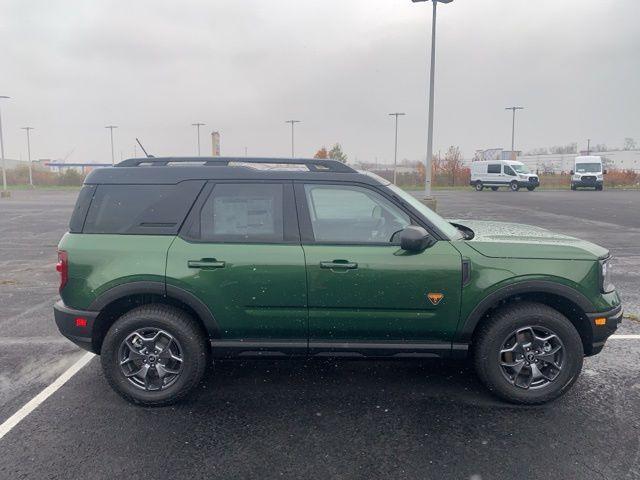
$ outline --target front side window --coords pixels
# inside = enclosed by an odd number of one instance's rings
[[[200,223],[201,239],[205,241],[218,242],[261,242],[274,243],[283,242],[284,238],[283,203],[283,186],[279,184],[216,184],[200,213]]]
[[[512,168],[510,166],[506,165],[503,166],[504,170],[504,173],[507,175],[514,176],[516,175]]]
[[[489,164],[487,170],[488,173],[492,173],[497,174],[501,173],[501,165],[499,164]]]
[[[397,206],[378,193],[364,187],[343,185],[313,185],[309,184],[304,186],[314,238],[318,242],[355,243],[395,243],[398,239],[398,233],[412,223],[409,216]]]

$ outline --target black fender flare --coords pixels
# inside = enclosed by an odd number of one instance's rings
[[[93,300],[88,310],[100,312],[108,305],[115,301],[128,296],[135,295],[153,294],[176,300],[190,307],[198,316],[207,332],[210,337],[217,338],[221,337],[221,331],[213,315],[208,306],[193,294],[179,287],[155,281],[138,281],[118,285],[106,291]]]
[[[515,283],[502,287],[488,295],[481,301],[476,306],[462,323],[456,334],[456,338],[453,342],[470,343],[474,331],[478,323],[489,309],[500,301],[519,294],[543,293],[552,294],[556,296],[561,297],[575,304],[586,313],[593,311],[594,307],[591,301],[583,294],[569,286],[551,281],[535,280],[528,280]]]

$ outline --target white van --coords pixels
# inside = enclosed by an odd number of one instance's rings
[[[607,173],[603,168],[601,156],[578,156],[575,158],[574,169],[570,172],[571,176],[571,190],[575,190],[579,187],[593,188],[598,191],[603,190],[603,175]]]
[[[492,160],[490,161],[476,161],[471,164],[471,177],[470,184],[475,187],[476,191],[481,191],[486,187],[490,187],[494,192],[500,187],[507,187],[513,191],[517,191],[522,187],[526,187],[528,191],[532,191],[539,186],[539,176],[530,172],[529,168],[519,161],[505,160]]]

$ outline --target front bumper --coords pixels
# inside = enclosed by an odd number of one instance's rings
[[[612,309],[604,312],[588,313],[586,315],[589,320],[592,330],[592,337],[591,350],[587,349],[585,353],[587,356],[594,355],[600,352],[604,346],[607,340],[617,329],[623,318],[623,313],[622,306],[620,305]],[[596,319],[601,319],[606,319],[602,325],[596,323]]]
[[[584,180],[580,179],[582,180],[573,180],[571,181],[573,186],[576,187],[583,187],[590,188],[601,187],[603,184],[603,180]]]
[[[68,307],[60,300],[54,304],[54,315],[55,321],[60,333],[77,345],[86,350],[96,353],[93,348],[92,335],[95,320],[100,312],[77,310]]]
[[[521,187],[537,187],[540,185],[539,180],[537,177],[529,177],[528,181],[524,179],[519,179],[517,184]]]

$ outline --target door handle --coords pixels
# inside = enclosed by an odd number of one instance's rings
[[[207,269],[224,268],[226,264],[224,261],[219,261],[214,258],[204,258],[199,260],[189,260],[187,263],[189,268],[200,268]]]
[[[350,262],[346,260],[334,260],[332,261],[324,261],[320,262],[320,268],[327,269],[358,269],[358,264],[354,262]]]

